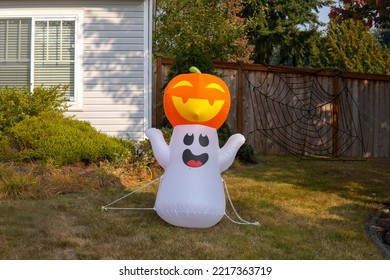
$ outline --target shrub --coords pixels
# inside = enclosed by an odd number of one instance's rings
[[[145,139],[145,140],[134,142],[134,146],[135,150],[133,156],[133,162],[135,165],[142,166],[149,166],[155,163],[156,162],[155,158],[150,141],[149,139]],[[163,127],[161,130],[166,143],[169,143],[172,135],[172,129],[167,128]]]
[[[73,119],[54,112],[48,112],[35,116],[26,118],[8,130],[8,145],[17,151],[17,159],[24,161],[36,160],[57,165],[61,165],[75,163],[80,161],[86,164],[103,160],[113,160],[121,156],[125,156],[129,151],[125,146],[121,140],[106,135],[97,131],[87,122]]]
[[[37,116],[44,112],[63,112],[67,108],[65,94],[66,87],[56,86],[46,88],[42,86],[34,88],[33,92],[30,92],[29,87],[20,88],[14,87],[13,88],[7,87],[0,87],[0,140],[4,134],[4,132],[24,119],[29,116]]]
[[[240,148],[237,153],[237,157],[241,162],[254,164],[258,163],[253,147],[250,144],[244,143]],[[218,133],[219,143],[221,147],[226,143],[228,139],[233,133],[227,123],[225,122],[218,131]]]
[[[9,138],[6,136],[1,137],[1,134],[0,136],[0,161],[10,161],[14,160],[17,156],[17,151],[10,146],[9,142]]]
[[[174,60],[172,64],[169,69],[168,75],[165,82],[167,83],[176,76],[180,74],[184,74],[189,73],[190,67],[194,66],[198,68],[202,73],[207,73],[211,74],[216,75],[216,70],[214,66],[208,53],[206,53],[203,49],[193,46],[186,49],[182,49],[177,52]]]

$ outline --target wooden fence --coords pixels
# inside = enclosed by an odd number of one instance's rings
[[[302,157],[309,156],[329,156],[354,158],[371,157],[390,157],[390,76],[380,75],[372,75],[356,73],[314,69],[286,67],[267,67],[262,65],[238,63],[214,62],[216,69],[228,86],[231,94],[231,109],[227,121],[231,129],[242,133],[258,153],[269,153],[276,154],[291,153]],[[160,127],[163,113],[162,100],[163,95],[161,90],[173,60],[169,58],[158,57],[154,67],[153,110],[153,126]]]

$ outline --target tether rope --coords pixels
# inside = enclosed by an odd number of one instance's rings
[[[120,207],[109,207],[143,189],[153,184],[158,180],[162,180],[163,176],[162,176],[158,178],[157,178],[152,181],[145,184],[141,186],[129,193],[121,197],[106,205],[101,207],[102,212],[103,211],[114,210],[144,210],[148,211],[152,210],[155,211],[155,207],[147,208],[142,208]],[[227,197],[230,204],[235,214],[240,221],[240,222],[236,221],[229,216],[226,212],[226,210],[224,215],[232,222],[236,224],[247,225],[254,225],[258,226],[261,225],[257,222],[250,222],[243,219],[238,213],[235,207],[234,206],[232,201],[228,190],[226,181],[222,179],[223,186]]]
[[[235,207],[234,206],[229,193],[228,190],[227,186],[226,181],[222,179],[223,184],[228,200],[229,201],[234,213],[235,213],[240,222],[238,222],[234,220],[225,212],[225,216],[232,222],[236,224],[249,225],[253,225],[258,226],[261,224],[258,222],[250,222],[246,220],[243,219],[238,213]]]
[[[162,179],[162,175],[161,177],[157,178],[152,181],[145,184],[141,186],[129,193],[104,206],[101,207],[102,212],[103,211],[114,210],[155,210],[155,208],[136,208],[110,207],[111,206],[122,200],[131,195],[153,184],[157,181]]]

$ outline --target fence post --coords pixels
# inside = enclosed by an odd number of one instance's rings
[[[237,85],[237,121],[236,125],[237,129],[237,132],[243,133],[243,85],[244,76],[240,61],[238,61],[238,69],[237,80],[238,78]]]
[[[339,78],[340,77],[338,72],[334,74],[333,81],[333,95],[334,99],[333,106],[332,121],[333,125],[332,134],[332,153],[333,157],[338,155],[339,141],[339,113],[340,109],[339,98],[340,91]]]
[[[157,58],[156,64],[155,93],[153,99],[154,104],[152,113],[153,115],[152,119],[153,125],[153,127],[161,127],[162,117],[162,110],[163,110],[162,106],[163,100],[162,89],[163,85],[162,68],[162,56],[158,55]]]

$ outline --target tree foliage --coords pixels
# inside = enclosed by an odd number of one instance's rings
[[[390,74],[390,54],[389,49],[382,46],[379,43],[369,30],[361,21],[350,19],[337,24],[333,19],[330,22],[327,39],[329,49],[327,65],[331,67],[336,67],[342,70],[366,73],[386,74]]]
[[[209,55],[211,59],[224,60],[231,60],[237,58],[248,58],[250,51],[250,47],[248,47],[244,30],[244,20],[238,16],[242,9],[241,0],[177,0],[159,0],[155,19],[156,25],[156,29],[154,35],[154,52],[166,56],[176,57],[179,50],[195,47],[203,49]]]
[[[318,13],[321,8],[336,3],[331,0],[294,0],[290,1],[278,0],[180,0],[160,0],[156,18],[155,53],[178,58],[183,55],[188,61],[184,63],[195,65],[202,65],[195,60],[207,56],[206,60],[234,60],[238,58],[247,58],[251,52],[250,59],[257,63],[269,65],[283,65],[305,67],[328,68],[338,68],[342,70],[384,74],[389,72],[389,49],[381,46],[378,42],[390,45],[390,0],[342,0],[338,7],[333,6],[330,15],[333,19],[325,32],[319,29],[322,25],[318,18]],[[185,65],[185,71],[192,65]],[[371,25],[376,28],[370,30]]]
[[[338,6],[332,6],[329,16],[333,19],[338,23],[340,23],[345,20],[352,19],[360,21],[366,26],[370,28],[375,26],[375,35],[384,46],[390,47],[390,0],[341,0]]]
[[[251,43],[255,46],[254,55],[254,59],[255,63],[299,66],[311,66],[314,58],[318,55],[321,38],[321,34],[318,28],[321,24],[318,19],[317,14],[320,8],[329,3],[329,1],[313,0],[306,1],[300,0],[289,1],[277,0],[246,0],[243,14],[248,20],[248,35]]]
[[[388,26],[390,22],[390,0],[342,0],[340,5],[331,7],[330,17],[334,19],[338,22],[345,20],[351,19],[360,20],[367,26],[371,27],[374,25],[380,27],[384,25]]]

